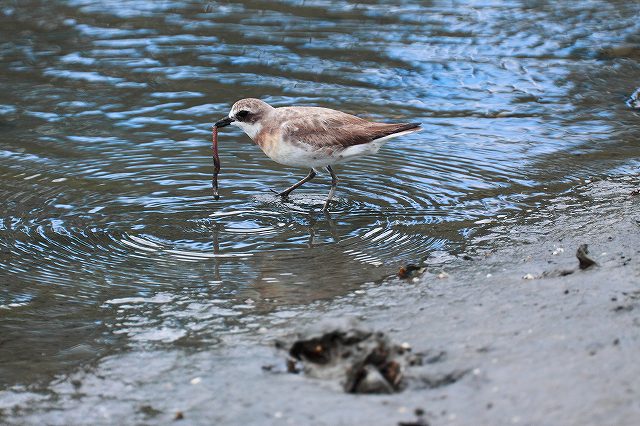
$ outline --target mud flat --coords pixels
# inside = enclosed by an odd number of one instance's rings
[[[410,342],[415,351],[425,354],[423,366],[406,368],[406,389],[401,393],[383,396],[343,396],[340,403],[327,401],[326,422],[332,417],[346,424],[439,424],[466,425],[493,424],[598,425],[604,424],[633,425],[640,418],[639,385],[635,379],[640,372],[635,356],[640,348],[640,200],[637,183],[629,178],[588,183],[548,203],[546,208],[529,214],[536,217],[532,224],[500,225],[482,237],[493,249],[429,267],[420,280],[396,281],[381,288],[372,289],[360,301],[365,324],[388,333],[396,340]],[[583,244],[588,244],[589,257],[597,263],[593,266],[579,262],[575,254]]]
[[[348,296],[321,303],[288,314],[283,322],[249,335],[229,336],[213,351],[141,350],[105,357],[99,363],[46,385],[43,389],[15,387],[0,393],[0,419],[6,424],[142,424],[178,422],[182,424],[367,424],[384,425],[407,424],[457,425],[500,424],[553,425],[633,425],[640,416],[640,364],[636,361],[640,348],[640,199],[634,179],[623,178],[589,183],[553,200],[518,224],[497,224],[489,233],[478,236],[484,249],[427,266],[427,273],[416,279],[393,279],[381,284],[366,286]],[[349,318],[358,322],[358,326],[382,332],[396,343],[405,344],[421,361],[405,368],[402,392],[361,395],[346,393],[338,377],[311,377],[287,372],[284,351],[275,349],[275,342],[293,338],[302,328],[331,318],[348,326]],[[598,264],[581,270],[575,252],[583,244],[588,244],[589,256]]]

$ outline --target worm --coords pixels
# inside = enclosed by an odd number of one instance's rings
[[[218,142],[217,138],[218,132],[218,128],[215,126],[213,126],[212,133],[212,144],[213,158],[214,170],[212,180],[213,191],[214,199],[217,200],[219,199],[218,186],[218,176],[220,169],[220,160],[218,152]]]

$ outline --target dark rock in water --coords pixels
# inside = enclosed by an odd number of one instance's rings
[[[302,371],[311,377],[340,380],[345,392],[354,393],[391,393],[401,390],[404,370],[408,363],[409,350],[408,345],[393,345],[383,333],[365,330],[351,325],[326,324],[317,327],[318,329],[301,334],[291,346],[289,352],[288,372]]]
[[[584,270],[596,264],[596,262],[588,256],[589,251],[588,250],[588,244],[581,244],[577,250],[576,255],[579,261],[579,268]]]
[[[626,102],[627,106],[634,109],[640,109],[640,88],[639,88],[632,94]]]

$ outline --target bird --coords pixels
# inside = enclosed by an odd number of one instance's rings
[[[284,199],[293,191],[312,179],[323,169],[329,173],[332,179],[329,193],[322,210],[326,212],[337,188],[338,179],[331,166],[376,153],[390,139],[421,130],[421,123],[388,123],[374,122],[337,110],[320,107],[298,106],[274,107],[259,99],[247,98],[236,101],[227,116],[214,123],[215,127],[220,128],[232,125],[239,127],[272,160],[283,165],[310,169],[308,173],[303,179],[281,192],[271,190]]]

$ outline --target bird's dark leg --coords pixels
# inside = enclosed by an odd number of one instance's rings
[[[329,194],[322,210],[327,212],[329,204],[335,192],[337,186],[338,180],[338,179],[331,167],[332,166],[327,166],[326,168],[327,170],[330,174],[332,178],[331,188],[329,192]]]
[[[316,172],[312,169],[311,169],[306,177],[301,180],[295,184],[283,191],[279,193],[273,190],[272,191],[282,198],[287,197],[291,192],[312,179],[316,176]]]

